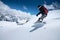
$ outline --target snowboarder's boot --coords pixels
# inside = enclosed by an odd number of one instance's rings
[[[39,18],[38,21],[41,22],[44,20],[41,18]]]
[[[35,23],[41,22],[42,24],[43,19],[39,18]]]

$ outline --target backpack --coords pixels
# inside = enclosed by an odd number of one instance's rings
[[[48,8],[47,10],[44,6],[42,7],[45,14],[49,13],[48,12]]]

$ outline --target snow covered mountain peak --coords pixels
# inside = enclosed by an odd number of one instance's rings
[[[7,21],[17,22],[16,21],[18,22],[19,19],[19,21],[22,20],[26,20],[26,21],[30,19],[31,18],[31,14],[27,12],[24,12],[20,10],[12,9],[7,5],[0,1],[0,21],[4,21],[2,20]]]

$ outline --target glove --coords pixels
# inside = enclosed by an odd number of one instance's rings
[[[40,12],[35,16],[37,16],[42,12]]]
[[[38,15],[39,14],[35,15],[38,16]]]

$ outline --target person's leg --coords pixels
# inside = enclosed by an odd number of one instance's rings
[[[38,20],[40,22],[44,21],[43,20],[42,16],[43,18],[43,14]]]
[[[41,19],[43,20],[47,15],[46,14],[42,14]]]
[[[42,19],[43,19],[48,15],[44,14],[42,15]]]
[[[42,14],[42,16],[37,20],[41,22],[43,21],[43,20],[47,15],[46,14]]]
[[[41,18],[40,18],[35,22],[42,22]]]

